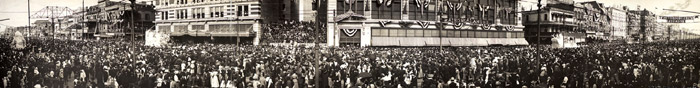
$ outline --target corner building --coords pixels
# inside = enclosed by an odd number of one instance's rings
[[[529,45],[525,39],[521,19],[519,0],[327,0],[327,27],[327,37],[329,46],[353,45],[366,46],[477,46],[500,45]]]
[[[154,0],[155,9],[158,11],[156,17],[156,29],[163,32],[167,32],[174,40],[183,39],[187,41],[191,41],[208,40],[212,42],[240,42],[246,44],[258,45],[260,40],[261,16],[261,5],[259,0]],[[240,38],[240,41],[239,41],[235,38]]]

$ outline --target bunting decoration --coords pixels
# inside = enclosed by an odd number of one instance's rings
[[[483,30],[490,30],[491,28],[491,26],[484,24],[480,24],[480,26],[482,29]]]
[[[380,25],[380,26],[385,27],[386,25],[387,24],[391,22],[392,21],[379,21]]]
[[[464,23],[462,22],[455,22],[453,26],[455,29],[461,29],[464,25]]]
[[[416,22],[410,21],[402,21],[398,23],[403,27],[409,27],[410,25],[411,24]]]
[[[342,29],[344,33],[345,34],[350,37],[352,37],[357,33],[359,29]]]
[[[416,22],[423,28],[427,28],[429,26],[429,22],[421,21]]]
[[[508,31],[514,31],[514,26],[504,26],[504,29]]]

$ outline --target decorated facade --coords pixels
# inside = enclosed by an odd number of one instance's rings
[[[635,39],[643,41],[651,41],[653,40],[652,37],[655,33],[653,33],[657,30],[657,26],[658,22],[656,22],[656,18],[657,19],[655,14],[645,9],[643,10],[629,10],[630,14],[636,14],[632,16],[637,16],[639,17],[634,17],[639,19],[634,27],[635,26],[640,29],[638,31],[635,35],[633,35]]]
[[[528,45],[528,41],[525,41],[523,29],[519,7],[519,0],[328,0],[327,21],[328,46],[350,45],[371,46],[477,46],[500,45]]]
[[[131,3],[127,1],[118,1],[100,0],[97,5],[88,7],[84,12],[85,16],[85,20],[82,20],[88,28],[83,36],[89,36],[94,34],[95,37],[114,37],[132,35],[143,35],[146,30],[153,27],[155,18],[153,17],[155,12],[152,5],[144,3],[139,3],[135,4],[134,8],[131,7]],[[132,17],[131,13],[135,13]],[[135,23],[131,24],[132,20]],[[83,13],[82,11],[78,13]]]
[[[575,29],[582,23],[576,21],[574,7],[572,4],[559,4],[557,5],[549,5],[546,7],[542,8],[541,12],[537,12],[537,10],[531,11],[527,11],[523,12],[524,18],[525,31],[525,35],[528,42],[532,44],[552,44],[557,42],[551,40],[560,40],[564,43],[576,43],[585,41],[585,32],[579,29]],[[560,39],[552,39],[554,38],[562,38]]]
[[[155,22],[158,25],[154,28],[159,31],[165,32],[171,36],[174,40],[185,39],[188,41],[195,40],[204,40],[216,42],[233,42],[233,41],[257,45],[259,44],[261,34],[259,33],[261,24],[261,0],[154,0],[157,12],[155,17],[157,18]]]
[[[608,12],[608,14],[607,14],[610,18],[610,23],[612,32],[611,35],[613,39],[622,39],[627,38],[628,35],[627,30],[628,23],[627,22],[627,11],[625,10],[620,6],[614,6],[606,8]]]

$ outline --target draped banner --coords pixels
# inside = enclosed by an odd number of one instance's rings
[[[345,34],[350,37],[356,36],[355,35],[358,31],[360,29],[342,29],[344,33]]]
[[[390,21],[379,21],[380,25],[383,27],[387,26],[385,25],[392,22]]]
[[[429,22],[421,21],[416,22],[423,28],[427,28],[429,26]]]

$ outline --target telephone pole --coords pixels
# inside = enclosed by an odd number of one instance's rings
[[[30,0],[27,0],[28,4],[27,2],[27,9],[28,23],[27,28],[25,32],[27,33],[27,36],[31,33],[29,32],[31,28],[31,17],[30,13],[31,15],[30,6]]]
[[[541,1],[543,0],[538,0],[537,8],[538,6],[537,13],[537,27],[536,32],[537,30],[536,39],[537,44],[538,44],[542,43],[540,42],[541,38],[540,39],[541,35],[540,37],[541,27],[541,12],[542,6]]]
[[[135,8],[136,0],[129,0],[131,3],[130,8],[131,6],[131,11],[130,16],[131,14],[130,18],[131,24],[129,25],[131,30],[130,29],[130,34],[129,32],[131,39],[130,37],[131,43],[133,46],[135,42],[135,37],[134,39],[135,34],[134,31],[135,27],[134,24],[135,26],[134,19],[134,12],[135,14],[137,10]]]

